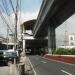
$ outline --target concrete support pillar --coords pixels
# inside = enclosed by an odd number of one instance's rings
[[[49,53],[53,54],[52,53],[52,49],[56,48],[56,39],[55,32],[55,28],[54,27],[49,25],[48,28],[48,49]]]

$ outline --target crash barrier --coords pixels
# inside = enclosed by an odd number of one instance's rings
[[[17,66],[19,73],[19,75],[25,75],[25,63],[22,62],[17,65]]]
[[[19,75],[36,75],[36,73],[28,57],[27,56],[24,63],[23,61],[18,63],[17,67],[19,72]]]
[[[28,64],[29,62],[27,73],[29,75],[36,75],[36,73],[31,62],[30,61],[28,57]]]

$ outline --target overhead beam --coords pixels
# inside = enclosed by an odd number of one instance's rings
[[[34,37],[38,38],[39,37],[43,37],[47,36],[48,25],[51,25],[49,24],[50,22],[52,26],[53,25],[55,28],[61,24],[67,19],[74,13],[75,13],[75,0],[45,0],[42,5],[40,11],[36,22],[34,26],[33,31]]]

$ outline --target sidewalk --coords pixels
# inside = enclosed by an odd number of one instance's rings
[[[10,62],[9,67],[9,75],[19,75],[19,72],[15,64],[11,64]]]

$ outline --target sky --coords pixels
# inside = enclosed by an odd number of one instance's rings
[[[18,17],[20,21],[19,23],[18,21],[18,33],[20,33],[20,24],[21,24],[26,21],[33,19],[36,19],[38,15],[41,5],[43,0],[21,0],[20,4],[21,2],[21,10],[18,11],[18,13],[19,17]],[[75,14],[71,16],[71,17],[58,27],[56,29],[56,38],[57,40],[55,41],[60,41],[58,43],[59,45],[63,45],[64,43],[65,35],[65,30],[66,32],[67,37],[66,35],[67,41],[68,39],[68,35],[72,34],[75,35]],[[6,20],[10,26],[13,31],[15,23],[14,20],[14,16],[15,18],[14,12],[13,12],[11,7],[9,3],[10,0],[0,0],[0,11],[2,11],[2,13],[4,16]],[[7,33],[7,26],[2,20],[0,16],[0,35],[6,37]],[[5,3],[5,8],[7,8],[7,12],[10,14],[8,15],[4,12],[6,11],[1,10],[1,4],[4,9],[2,1],[6,1],[8,3]],[[15,5],[16,0],[12,0],[12,3],[15,9],[16,5],[16,3]],[[20,18],[20,14],[21,12],[21,16]]]
[[[24,22],[32,19],[36,19],[38,15],[42,3],[42,0],[21,0],[21,2],[19,4],[21,4],[21,8],[19,8],[19,10],[18,10],[18,16],[20,16],[18,18],[21,18],[19,19],[20,20],[18,24],[18,33],[20,33],[19,29],[20,30],[20,25],[19,24],[22,24]],[[3,8],[4,8],[4,6],[5,6],[6,9],[7,9],[7,11],[9,13],[9,15],[7,13],[5,13],[5,11],[2,10],[1,7],[0,10],[13,31],[14,28],[15,22],[14,22],[14,18],[15,16],[14,16],[14,12],[12,10],[11,6],[10,5],[9,3],[10,0],[0,0],[0,7],[2,5]],[[0,34],[5,37],[6,37],[7,34],[7,25],[3,21],[0,16]],[[13,4],[14,8],[16,7],[16,4],[15,3],[16,3],[16,0],[12,0],[12,4]],[[6,1],[7,3],[4,4],[4,6],[3,6],[2,2],[4,1],[4,2]],[[20,14],[22,14],[20,15]],[[9,15],[11,15],[9,16]],[[5,10],[5,9],[4,9]],[[9,20],[10,19],[10,20]]]

